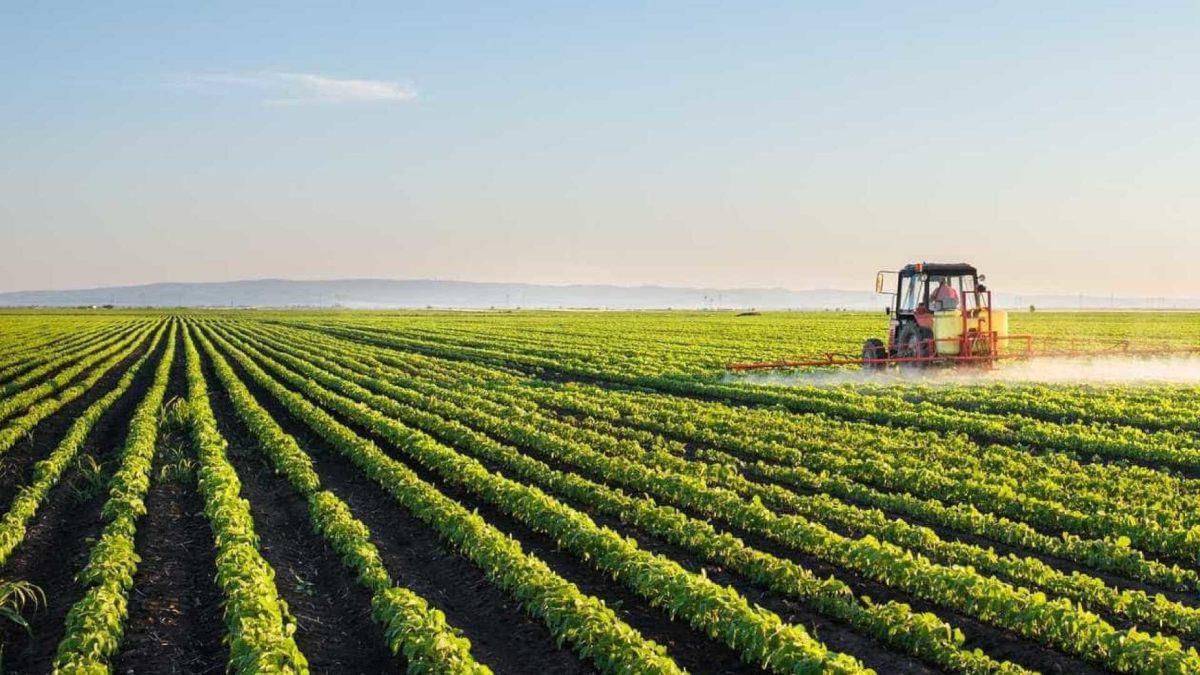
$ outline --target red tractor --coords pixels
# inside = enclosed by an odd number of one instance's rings
[[[964,263],[917,263],[907,265],[897,272],[881,271],[876,276],[876,292],[894,295],[888,313],[890,318],[887,341],[872,337],[864,342],[861,361],[865,367],[882,368],[892,364],[923,365],[949,360],[964,362],[989,362],[998,356],[1001,344],[1009,339],[1006,311],[992,308],[992,297],[974,267]],[[887,277],[895,275],[894,291],[885,290]]]

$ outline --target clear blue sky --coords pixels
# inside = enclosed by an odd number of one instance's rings
[[[0,16],[0,229],[5,245],[0,290],[242,278],[427,277],[502,281],[869,288],[874,270],[920,259],[974,260],[1004,290],[1200,296],[1200,4],[1190,3],[825,3],[595,3],[591,8],[546,4],[358,3],[353,9],[299,5],[125,3],[119,10],[88,3],[7,3]]]

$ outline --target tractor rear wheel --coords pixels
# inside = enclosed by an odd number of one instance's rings
[[[921,327],[915,323],[906,323],[900,330],[897,340],[899,357],[921,359],[933,356],[933,334],[931,330]],[[920,367],[927,364],[922,361],[914,361],[903,364],[912,367]]]
[[[887,348],[883,341],[877,338],[869,338],[864,343],[862,351],[862,357],[864,361],[874,361],[888,358]],[[881,362],[864,363],[862,368],[873,370],[883,370],[888,364]]]

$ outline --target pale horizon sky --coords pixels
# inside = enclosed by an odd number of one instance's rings
[[[557,3],[365,3],[351,9],[302,4],[250,7],[231,2],[169,8],[132,1],[102,8],[90,3],[7,5],[0,14],[0,234],[5,242],[0,291],[259,278],[424,278],[535,283],[871,289],[875,270],[920,260],[969,261],[981,268],[996,291],[1200,297],[1200,6],[1195,3],[1062,3],[611,3],[570,7]]]

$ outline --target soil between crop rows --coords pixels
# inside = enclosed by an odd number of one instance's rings
[[[82,589],[73,579],[87,560],[90,548],[102,525],[100,510],[106,497],[105,490],[83,503],[79,502],[71,487],[80,472],[73,466],[66,471],[30,523],[25,539],[12,555],[0,573],[5,578],[26,580],[40,587],[47,597],[47,605],[28,615],[32,637],[11,623],[0,624],[0,639],[4,645],[4,668],[11,673],[36,673],[49,672],[55,650],[64,632],[64,620],[69,609],[82,595]],[[80,456],[91,456],[102,465],[105,485],[115,469],[132,411],[145,395],[153,379],[154,365],[165,349],[165,340],[138,372],[131,385],[97,421],[80,451]]]

